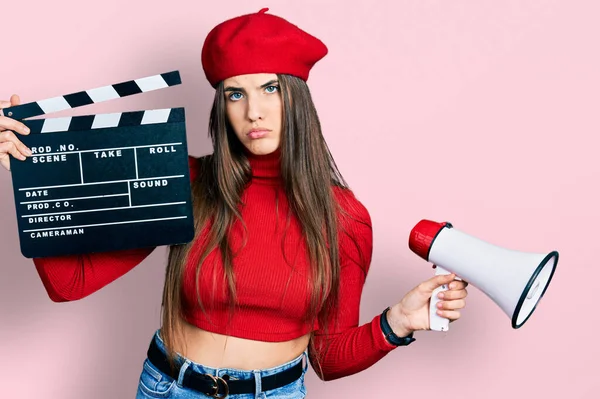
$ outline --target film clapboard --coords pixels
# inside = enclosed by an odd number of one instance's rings
[[[4,115],[20,121],[31,129],[30,135],[19,135],[19,139],[32,150],[33,154],[24,161],[11,159],[11,171],[21,251],[25,257],[32,258],[73,255],[187,243],[193,239],[194,233],[184,108],[156,109],[117,113],[25,120],[32,117],[118,98],[170,87],[181,83],[179,71],[165,73],[3,109]]]

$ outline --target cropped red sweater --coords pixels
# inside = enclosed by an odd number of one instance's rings
[[[369,367],[395,348],[386,341],[380,328],[378,315],[368,323],[358,326],[360,301],[372,254],[372,233],[369,213],[348,189],[334,188],[335,198],[352,217],[340,217],[339,249],[341,266],[339,307],[328,326],[327,334],[318,324],[310,325],[304,321],[309,306],[308,267],[306,248],[302,239],[299,222],[292,216],[288,224],[288,205],[281,182],[278,152],[269,155],[249,157],[253,177],[243,193],[240,208],[246,231],[241,223],[236,223],[230,233],[230,241],[234,255],[233,265],[236,280],[237,304],[235,313],[230,317],[228,305],[227,288],[219,251],[213,250],[200,268],[199,287],[202,302],[209,318],[205,317],[196,300],[195,267],[200,261],[207,225],[194,243],[184,272],[183,293],[183,311],[188,322],[204,330],[249,339],[274,342],[291,340],[314,330],[315,347],[321,348],[320,359],[321,379],[329,380],[351,375]],[[91,294],[128,272],[150,254],[154,248],[131,250],[83,255],[33,259],[50,299],[57,302],[76,300]],[[190,174],[193,181],[197,173],[197,159],[190,157]]]

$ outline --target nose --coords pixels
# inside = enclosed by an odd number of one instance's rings
[[[248,119],[252,122],[262,119],[264,115],[263,114],[262,106],[260,100],[257,96],[249,96],[247,104],[248,104],[247,115]]]

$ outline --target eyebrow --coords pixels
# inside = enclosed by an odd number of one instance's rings
[[[280,82],[276,79],[273,79],[261,85],[259,88],[265,88],[272,85],[277,84]],[[224,91],[236,91],[245,92],[244,88],[238,87],[229,86],[225,88]]]

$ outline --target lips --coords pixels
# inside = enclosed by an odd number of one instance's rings
[[[267,135],[270,131],[271,130],[258,128],[257,129],[253,129],[248,132],[247,136],[252,139],[256,139],[261,138]]]

